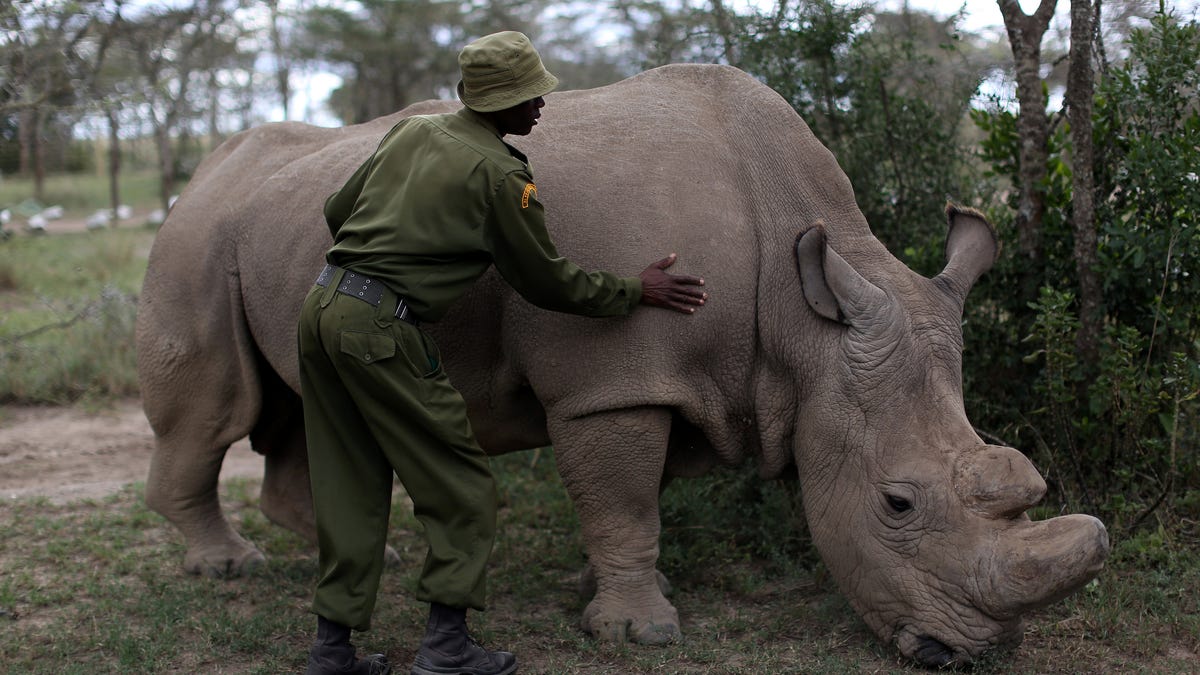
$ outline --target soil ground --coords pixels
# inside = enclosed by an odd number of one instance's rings
[[[138,400],[124,400],[100,410],[71,407],[0,406],[0,498],[44,497],[55,503],[103,497],[116,492],[126,484],[146,481],[154,448],[153,435]],[[248,441],[244,440],[231,447],[222,466],[221,478],[238,477],[262,477],[263,459],[250,449]],[[47,222],[45,230],[49,235],[86,231],[86,218],[68,217]],[[117,225],[122,228],[138,226],[146,221],[149,211],[137,212]],[[10,222],[8,229],[19,236],[34,236],[21,225]]]
[[[0,496],[5,500],[23,497],[45,497],[56,504],[81,499],[103,497],[116,492],[125,485],[146,480],[154,447],[153,435],[139,400],[124,400],[104,410],[92,411],[76,407],[38,407],[0,406]],[[248,441],[243,440],[231,447],[222,466],[221,477],[262,477],[263,458],[251,450]]]

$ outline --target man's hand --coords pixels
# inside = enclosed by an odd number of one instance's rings
[[[703,305],[708,296],[699,287],[705,285],[702,278],[692,276],[667,274],[664,270],[675,262],[677,255],[673,253],[667,257],[648,266],[640,275],[642,286],[642,294],[641,303],[689,314],[694,313],[697,307]]]

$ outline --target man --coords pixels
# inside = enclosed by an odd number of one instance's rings
[[[411,672],[418,675],[457,673],[505,675],[516,671],[516,658],[508,652],[486,650],[470,639],[465,620],[467,608],[484,609],[486,564],[495,538],[496,492],[488,461],[471,431],[463,399],[444,375],[436,346],[417,324],[436,321],[492,264],[523,297],[543,308],[591,316],[626,315],[640,303],[691,313],[706,300],[701,278],[666,274],[674,254],[651,265],[636,278],[621,278],[605,272],[586,272],[558,255],[547,233],[527,158],[501,138],[531,133],[556,82],[525,35],[505,31],[482,38],[461,50],[459,95],[466,107],[452,114],[410,117],[398,123],[342,188],[327,200],[324,213],[334,239],[325,267],[303,305],[299,329],[301,376],[312,488],[320,548],[320,576],[312,609],[318,616],[317,639],[310,652],[308,673],[390,673],[386,658],[378,654],[359,661],[349,640],[351,629],[368,630],[383,564],[393,471],[410,494],[429,547],[416,595],[431,604],[428,624]]]

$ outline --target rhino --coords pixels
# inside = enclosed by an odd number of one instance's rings
[[[490,273],[440,322],[423,326],[441,346],[449,376],[464,395],[480,443],[490,455],[553,445],[559,473],[578,513],[594,592],[582,615],[581,628],[600,638],[654,644],[677,639],[681,624],[657,570],[660,490],[667,480],[754,460],[762,477],[798,476],[811,539],[841,591],[879,639],[924,665],[968,664],[989,649],[1021,642],[1024,614],[1070,595],[1098,574],[1109,550],[1105,526],[1089,515],[1065,515],[1034,523],[1025,512],[1043,497],[1047,484],[1018,450],[986,444],[969,423],[961,394],[962,312],[969,289],[999,255],[995,230],[978,211],[947,205],[946,267],[931,279],[909,270],[873,236],[835,159],[782,98],[749,75],[728,66],[671,65],[598,89],[552,93],[538,129],[517,142],[532,159],[549,229],[562,254],[588,268],[635,275],[654,254],[678,252],[677,269],[705,277],[710,301],[691,317],[642,308],[626,318],[590,319],[538,310]],[[140,298],[136,335],[141,392],[156,444],[146,488],[146,502],[183,532],[188,572],[235,576],[263,563],[263,554],[233,529],[217,502],[218,471],[229,445],[246,436],[266,460],[260,507],[271,521],[314,540],[295,335],[300,304],[318,274],[331,239],[321,215],[324,198],[338,188],[399,118],[456,109],[454,102],[429,101],[367,123],[332,130],[295,123],[270,124],[235,135],[203,162],[157,234]]]

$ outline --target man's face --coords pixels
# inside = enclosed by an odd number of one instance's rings
[[[497,128],[501,135],[511,134],[521,136],[528,135],[537,123],[537,119],[541,116],[540,109],[546,105],[543,97],[537,97],[512,107],[487,114],[490,119]]]

